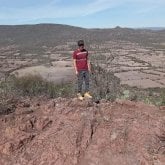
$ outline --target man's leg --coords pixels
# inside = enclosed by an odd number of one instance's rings
[[[79,100],[83,100],[82,92],[83,78],[83,73],[84,72],[80,71],[77,76],[78,78],[78,94],[77,95]]]
[[[89,92],[89,72],[88,71],[84,71],[84,75],[85,87],[85,92]]]
[[[78,93],[82,93],[82,89],[83,81],[83,72],[81,71],[80,70],[77,76],[78,78]]]
[[[85,87],[85,92],[84,97],[88,98],[92,98],[92,97],[89,92],[89,71],[85,71],[84,73]]]

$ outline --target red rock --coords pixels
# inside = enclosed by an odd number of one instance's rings
[[[137,164],[141,165],[160,164],[164,164],[163,152],[164,154],[164,140],[163,142],[164,135],[163,131],[164,125],[164,117],[158,107],[147,105],[143,103],[128,101],[118,100],[114,103],[106,101],[102,101],[97,106],[91,102],[87,101],[79,101],[76,99],[64,99],[60,98],[51,100],[43,100],[40,98],[39,100],[35,99],[30,104],[34,112],[31,114],[27,114],[15,113],[14,117],[10,118],[11,113],[5,123],[4,120],[0,120],[0,133],[1,137],[0,144],[0,163],[4,165],[16,164],[27,165],[41,164],[74,165],[90,165],[94,164],[105,165],[109,164],[118,165],[132,165]],[[25,107],[18,105],[20,113]],[[40,102],[40,106],[36,106],[36,102]],[[161,135],[161,139],[157,137]],[[158,151],[159,147],[162,149]]]

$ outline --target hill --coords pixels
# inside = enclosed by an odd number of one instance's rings
[[[133,87],[148,88],[164,88],[165,82],[164,70],[165,34],[165,30],[156,31],[144,29],[134,29],[117,27],[110,29],[87,29],[83,28],[57,24],[39,24],[37,25],[29,25],[7,26],[0,26],[0,79],[4,79],[5,76],[16,71],[16,73],[21,75],[38,72],[45,78],[49,80],[55,80],[54,77],[59,77],[56,73],[61,66],[57,68],[58,62],[63,63],[64,61],[63,71],[64,75],[60,75],[62,80],[66,78],[66,74],[65,70],[70,70],[69,76],[72,80],[74,78],[71,55],[77,47],[76,41],[80,39],[85,39],[86,47],[89,51],[91,62],[95,65],[97,64],[107,71],[110,71],[121,80],[121,84],[126,84]],[[56,72],[52,71],[56,69]]]
[[[164,161],[165,143],[164,107],[158,108],[154,106],[145,105],[144,103],[118,100],[112,103],[104,100],[100,100],[100,104],[96,104],[88,100],[82,102],[75,99],[67,99],[59,98],[50,100],[38,98],[34,99],[20,100],[18,101],[15,107],[15,112],[6,116],[0,116],[0,132],[1,136],[0,147],[0,164],[7,165],[13,164],[30,165],[34,164],[75,165],[91,165],[95,164],[104,165],[137,165],[146,164],[163,165]]]
[[[97,43],[103,41],[101,42],[112,40],[117,40],[132,41],[140,43],[140,42],[145,43],[150,43],[155,42],[155,40],[159,42],[165,39],[165,30],[159,31],[148,30],[144,29],[138,30],[126,28],[122,28],[118,27],[111,29],[88,29],[77,27],[65,25],[55,24],[38,24],[36,25],[17,25],[13,26],[1,25],[0,28],[0,44],[10,45],[11,44],[15,44],[22,47],[32,47],[37,46],[39,47],[45,45],[50,46],[55,45],[64,44],[69,41],[70,41],[74,42],[81,38],[85,40],[87,41],[85,42],[95,42]]]
[[[74,27],[65,25],[59,25],[44,24],[40,24],[36,25],[28,25],[8,26],[0,26],[0,39],[1,37],[0,43],[9,44],[15,44],[23,46],[31,46],[36,45],[34,46],[46,44],[47,45],[52,44],[56,45],[58,41],[58,44],[62,43],[60,42],[64,42],[67,40],[72,39],[75,37],[77,38],[82,36],[86,31],[85,29],[81,28]]]
[[[1,136],[0,145],[0,164],[5,165],[37,165],[41,164],[64,165],[91,165],[95,164],[104,165],[162,165],[165,161],[165,127],[164,123],[165,107],[165,73],[164,68],[165,30],[156,31],[144,29],[133,29],[117,27],[112,29],[87,29],[64,25],[40,24],[38,25],[0,26],[0,132]],[[81,38],[85,40],[87,48],[89,51],[92,65],[91,84],[90,88],[93,96],[93,101],[89,100],[80,101],[74,98],[76,94],[74,88],[76,84],[74,71],[71,55],[77,46],[75,42]],[[155,105],[147,105],[142,102]],[[66,83],[63,82],[67,78]]]

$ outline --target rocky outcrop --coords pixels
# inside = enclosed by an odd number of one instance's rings
[[[152,164],[157,165],[162,165],[165,160],[165,124],[164,109],[153,106],[146,105],[140,102],[123,101],[119,100],[112,103],[105,100],[101,100],[98,105],[89,100],[86,100],[82,102],[76,99],[66,99],[60,98],[51,100],[40,98],[30,100],[20,101],[16,106],[15,112],[7,115],[0,115],[0,132],[1,136],[0,145],[0,164],[7,165],[61,165],[143,165],[148,165]]]

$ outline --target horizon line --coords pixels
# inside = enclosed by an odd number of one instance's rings
[[[58,25],[69,26],[81,28],[88,29],[107,29],[120,28],[124,28],[139,29],[146,29],[150,28],[148,29],[152,28],[165,29],[165,26],[147,26],[141,27],[143,26],[138,27],[130,26],[122,26],[118,25],[111,27],[113,26],[109,27],[85,27],[74,25],[69,24],[53,23],[26,23],[24,24],[0,24],[0,26],[21,26],[36,25]]]

